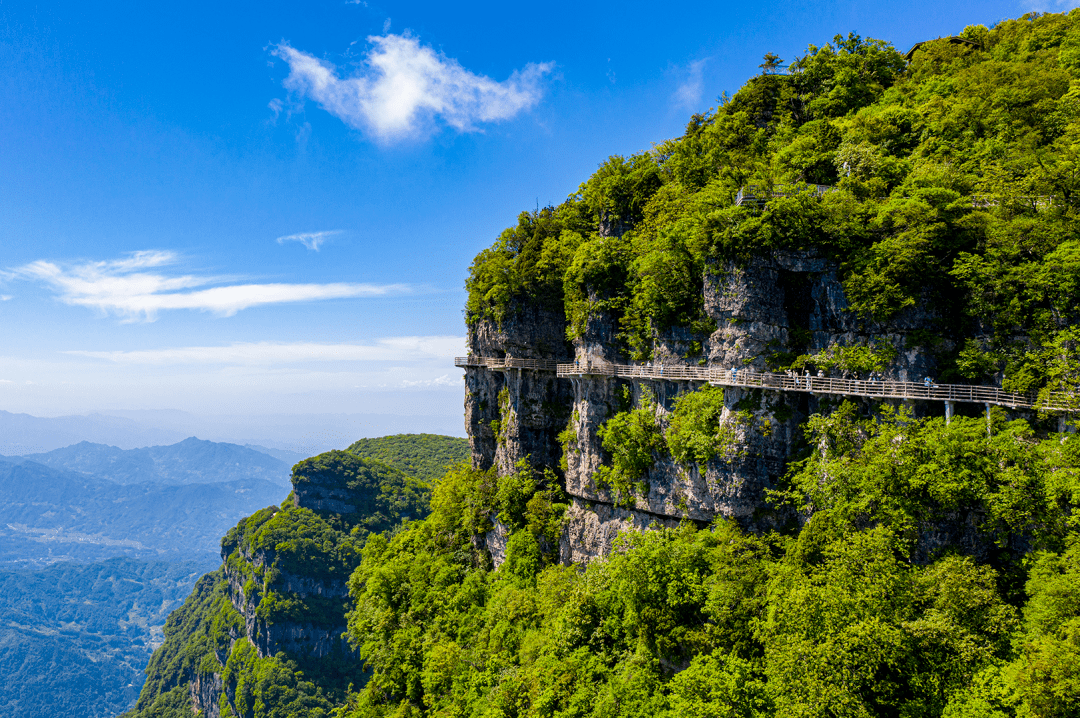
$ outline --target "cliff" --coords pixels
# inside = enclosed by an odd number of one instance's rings
[[[1080,437],[1060,430],[1051,413],[963,406],[946,422],[941,404],[747,388],[642,375],[515,368],[466,368],[465,411],[472,461],[446,471],[432,488],[430,516],[415,522],[401,491],[371,493],[355,465],[336,453],[294,473],[292,499],[242,522],[223,542],[224,564],[175,615],[140,702],[143,717],[174,702],[244,716],[335,714],[344,718],[459,715],[572,716],[658,715],[1067,716],[1080,707],[1077,499],[1080,495]],[[471,355],[553,362],[765,370],[833,378],[920,380],[998,388],[1028,397],[1058,395],[1080,409],[1080,209],[1072,169],[1080,139],[1080,12],[964,29],[963,42],[929,42],[907,59],[883,41],[840,36],[793,62],[787,74],[755,76],[728,102],[690,120],[683,135],[634,156],[610,158],[561,205],[526,212],[475,258],[467,279],[466,321]],[[354,654],[335,640],[342,621]]]
[[[658,425],[666,428],[676,398],[701,387],[701,383],[588,376],[578,379],[557,379],[553,372],[521,370],[496,371],[470,366],[466,371],[466,414],[474,462],[480,468],[495,466],[501,474],[511,473],[522,458],[538,466],[556,466],[565,453],[565,489],[571,499],[560,544],[560,561],[576,563],[606,554],[620,529],[678,525],[684,519],[706,524],[719,517],[734,518],[747,528],[776,528],[784,519],[767,505],[766,492],[777,487],[789,460],[804,446],[802,427],[808,416],[838,404],[844,397],[726,388],[721,423],[732,439],[726,451],[700,466],[681,466],[669,456],[658,457],[643,479],[649,490],[623,503],[595,479],[602,465],[611,458],[600,442],[599,427],[624,408],[628,394],[631,406],[642,406],[643,391],[655,409]],[[657,335],[650,361],[669,367],[706,365],[768,371],[770,356],[815,355],[837,346],[872,346],[889,358],[877,372],[886,380],[913,381],[940,374],[939,357],[952,351],[955,339],[940,340],[932,348],[919,344],[940,325],[940,318],[928,305],[906,310],[886,322],[866,321],[850,309],[836,262],[811,251],[779,251],[743,264],[731,262],[704,275],[700,302],[715,331],[697,336],[686,330]],[[624,346],[619,346],[617,320],[609,316],[594,317],[568,347],[561,340],[569,331],[565,317],[528,310],[499,325],[485,318],[470,326],[469,350],[481,356],[631,363]],[[505,531],[487,534],[487,546],[497,566],[505,552]],[[915,415],[941,414],[942,403],[914,402]],[[862,402],[862,412],[871,412],[870,402]],[[696,339],[701,348],[689,352]]]
[[[356,655],[343,636],[350,604],[347,580],[360,561],[364,541],[373,532],[388,531],[408,519],[421,519],[428,512],[429,488],[390,466],[343,451],[333,451],[299,462],[292,471],[293,491],[280,506],[268,507],[243,520],[222,539],[222,568],[202,578],[191,597],[170,617],[165,629],[166,642],[155,654],[148,669],[148,680],[132,716],[152,715],[175,703],[212,717],[247,714],[259,697],[253,676],[275,674],[277,699],[289,705],[327,708],[364,674]]]

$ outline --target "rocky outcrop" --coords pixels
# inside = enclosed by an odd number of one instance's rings
[[[654,399],[661,427],[680,393],[698,388],[689,382],[635,381],[595,376],[563,381],[542,372],[467,370],[466,420],[476,466],[510,473],[516,461],[527,456],[536,464],[557,466],[564,452],[556,437],[569,423],[574,439],[566,457],[565,486],[572,499],[560,548],[563,562],[580,562],[606,553],[619,529],[677,525],[680,520],[707,522],[727,516],[752,529],[768,528],[782,518],[772,513],[765,499],[803,438],[801,427],[806,417],[841,398],[727,388],[722,419],[734,440],[731,449],[702,467],[680,467],[668,457],[659,457],[645,479],[649,491],[627,506],[616,506],[611,492],[595,483],[596,471],[606,459],[597,430],[618,410],[626,386],[638,406],[646,389]],[[885,377],[909,382],[937,373],[934,354],[913,340],[936,319],[926,308],[906,311],[888,324],[866,323],[850,310],[835,264],[812,253],[788,252],[716,268],[704,277],[704,309],[717,328],[706,337],[678,328],[655,338],[654,360],[666,366],[705,362],[713,366],[767,370],[767,358],[774,353],[812,354],[831,345],[891,344],[897,357],[884,371]],[[563,359],[558,338],[566,332],[565,320],[550,313],[523,312],[500,327],[483,320],[470,329],[470,348],[477,355]],[[627,363],[615,339],[617,326],[611,317],[591,316],[583,334],[571,345],[575,359]],[[503,553],[506,537],[493,532],[484,539],[493,558]],[[924,405],[917,412],[941,411],[937,405]],[[700,341],[701,354],[692,354]]]
[[[219,697],[223,689],[223,683],[219,674],[204,674],[196,672],[190,682],[189,687],[192,705],[197,715],[206,718],[220,718],[221,714],[219,702]]]
[[[271,592],[311,604],[313,599],[336,599],[342,606],[349,595],[346,579],[335,580],[328,576],[313,577],[299,576],[274,568],[273,551],[250,551],[250,547],[240,546],[241,562],[225,560],[224,570],[229,587],[229,596],[233,605],[243,618],[245,635],[255,648],[260,657],[272,656],[281,651],[307,658],[319,658],[336,654],[350,655],[354,653],[342,635],[346,629],[343,612],[338,612],[339,622],[332,622],[328,625],[309,621],[278,621],[270,624],[258,611],[259,602]]]
[[[673,528],[678,526],[679,519],[665,515],[650,514],[640,510],[630,510],[607,503],[590,501],[573,496],[565,517],[565,528],[560,543],[560,557],[567,563],[583,563],[595,557],[604,555],[609,551],[619,532],[626,530],[643,530],[655,528]]]
[[[551,372],[512,370],[498,372],[469,367],[466,371],[465,419],[475,466],[485,469],[495,465],[501,473],[510,473],[518,461],[526,458],[535,466],[556,466],[562,453],[556,437],[565,428],[571,402],[570,386]],[[534,308],[528,308],[514,313],[500,325],[491,320],[482,320],[469,328],[469,352],[481,356],[526,358],[569,361],[571,357],[563,314]]]

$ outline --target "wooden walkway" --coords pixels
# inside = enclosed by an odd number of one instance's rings
[[[516,369],[554,372],[560,378],[579,378],[595,376],[614,377],[635,380],[697,381],[719,386],[731,386],[816,394],[854,396],[870,398],[974,403],[1050,411],[1074,411],[1065,395],[1053,396],[1049,404],[1038,406],[1035,395],[1011,393],[995,387],[917,382],[879,381],[782,374],[685,365],[626,365],[597,362],[558,363],[550,360],[480,357],[455,357],[455,367],[482,367],[497,371]]]

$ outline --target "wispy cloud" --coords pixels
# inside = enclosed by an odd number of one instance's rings
[[[292,284],[288,283],[229,283],[229,278],[188,274],[169,276],[161,272],[148,271],[176,263],[179,258],[171,251],[140,251],[118,260],[90,262],[70,265],[44,260],[39,260],[6,272],[9,277],[40,281],[55,291],[59,299],[68,304],[96,309],[107,314],[114,314],[128,321],[154,321],[160,311],[183,309],[207,311],[230,317],[242,309],[264,305],[327,299],[373,297],[406,292],[410,289],[402,284],[380,285],[361,283]]]
[[[463,375],[453,375],[446,374],[432,379],[422,380],[402,380],[401,385],[405,388],[417,388],[443,386],[457,386],[463,384]]]
[[[276,240],[279,245],[289,241],[294,241],[302,243],[308,250],[318,251],[328,237],[341,233],[340,230],[327,231],[304,233],[300,233],[279,237]]]
[[[379,339],[371,344],[344,343],[278,342],[237,343],[226,346],[197,346],[149,350],[125,351],[69,351],[64,353],[122,364],[213,364],[254,365],[311,362],[408,361],[438,359],[448,359],[465,350],[465,337],[453,336],[410,336]],[[428,383],[444,383],[441,377]]]
[[[501,82],[468,71],[456,60],[435,52],[410,34],[388,34],[368,37],[370,47],[358,72],[350,76],[341,76],[333,65],[281,42],[272,52],[287,62],[291,71],[283,84],[286,89],[316,102],[325,110],[352,127],[367,131],[382,141],[398,140],[430,131],[432,123],[440,121],[462,132],[473,131],[479,123],[509,119],[535,105],[543,94],[541,80],[553,67],[552,63],[530,63]]]
[[[672,97],[675,108],[681,110],[694,110],[700,103],[703,92],[703,71],[709,57],[692,62],[688,67],[681,69],[682,78]]]

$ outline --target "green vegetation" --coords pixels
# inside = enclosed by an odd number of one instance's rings
[[[879,345],[860,345],[842,346],[832,345],[812,355],[800,355],[786,365],[780,362],[773,362],[774,368],[786,368],[815,371],[819,369],[829,372],[840,371],[845,375],[866,376],[871,373],[882,371],[897,355],[896,349],[891,345],[883,343]]]
[[[300,497],[297,502],[303,506],[305,496],[312,495],[315,508],[322,514],[322,520],[331,523],[338,531],[349,531],[353,536],[361,538],[372,532],[386,531],[403,518],[419,518],[425,515],[430,498],[430,488],[426,483],[390,466],[373,459],[367,459],[350,452],[333,450],[304,460],[293,467],[294,496]],[[324,510],[317,507],[325,500],[331,501]]]
[[[219,704],[223,716],[328,716],[334,704],[323,684],[335,685],[335,670],[342,671],[341,660],[310,661],[305,664],[307,679],[301,665],[284,654],[259,658],[250,642],[244,636],[244,619],[229,599],[229,586],[223,568],[202,577],[182,607],[170,616],[165,628],[166,642],[154,655],[147,669],[148,678],[135,708],[124,716],[128,718],[188,718],[194,714],[189,682],[197,677],[212,684],[215,673],[221,678],[224,688]]]
[[[720,387],[707,386],[685,393],[675,399],[671,412],[661,417],[650,393],[644,389],[641,404],[638,408],[626,407],[609,418],[598,430],[602,446],[611,461],[600,466],[595,476],[598,485],[612,489],[615,505],[633,507],[636,495],[645,495],[650,490],[645,475],[659,457],[668,454],[685,469],[697,465],[702,471],[708,462],[719,456],[726,456],[735,443],[734,427],[744,422],[748,413],[740,411],[723,423],[724,391]],[[565,448],[574,440],[572,434],[560,435],[560,441]]]
[[[757,75],[720,107],[692,118],[684,135],[629,158],[614,156],[561,205],[526,214],[476,259],[468,279],[467,321],[500,320],[529,306],[564,313],[571,336],[581,335],[590,316],[606,315],[617,321],[624,350],[636,358],[650,357],[657,338],[681,326],[698,342],[714,327],[702,309],[703,281],[729,263],[780,250],[811,250],[836,260],[850,304],[866,321],[889,321],[905,310],[933,308],[936,337],[962,338],[945,362],[945,374],[978,380],[1004,369],[1009,388],[1027,391],[1047,384],[1045,357],[1077,318],[1080,301],[1080,250],[1078,246],[1080,127],[1080,14],[1076,11],[965,28],[962,35],[979,46],[927,42],[908,65],[890,44],[850,35],[816,48],[789,64],[789,73]],[[752,188],[750,201],[733,204],[740,188]],[[809,190],[807,183],[834,187],[823,194]]]
[[[267,507],[240,521],[220,542],[224,566],[202,578],[183,606],[168,618],[164,645],[156,652],[147,669],[148,678],[130,718],[188,718],[193,708],[189,686],[196,682],[211,686],[206,695],[217,700],[223,717],[329,716],[333,707],[343,701],[349,685],[364,682],[362,668],[339,639],[352,603],[345,594],[348,578],[359,565],[365,541],[384,532],[391,535],[411,519],[422,519],[429,511],[430,489],[426,484],[386,464],[345,451],[332,451],[298,462],[293,469],[293,494],[280,506]],[[297,635],[297,654],[266,650],[262,656],[252,640]],[[431,460],[431,452],[401,452],[405,455]]]
[[[724,406],[724,393],[721,387],[705,386],[698,390],[685,393],[676,399],[669,421],[669,426],[666,436],[670,452],[677,462],[686,466],[693,464],[704,465],[727,448],[732,440],[729,429],[720,423]]]
[[[355,604],[348,629],[373,675],[364,688],[350,695],[343,716],[431,715],[598,716],[620,715],[1051,716],[1072,716],[1080,705],[1080,527],[1074,513],[1080,497],[1080,436],[1037,440],[1025,422],[998,423],[989,438],[982,419],[916,420],[901,413],[866,422],[848,405],[807,425],[808,458],[795,464],[773,503],[790,503],[806,516],[802,527],[755,536],[722,519],[705,531],[691,526],[624,536],[608,560],[580,569],[555,565],[537,549],[536,530],[520,523],[509,541],[507,561],[495,572],[487,569],[472,547],[468,516],[477,508],[467,486],[490,485],[490,479],[458,473],[436,488],[431,516],[389,538],[372,537],[350,585]],[[972,541],[988,548],[982,557],[957,552]],[[935,526],[970,534],[935,541]]]
[[[622,535],[606,559],[575,567],[557,564],[567,501],[558,471],[523,461],[505,475],[457,463],[432,484],[428,514],[425,484],[349,449],[296,464],[294,504],[259,511],[225,536],[225,567],[206,577],[169,623],[135,716],[189,715],[191,680],[219,681],[223,716],[417,717],[421,716],[747,718],[1066,718],[1080,713],[1080,439],[993,412],[986,418],[916,418],[907,411],[824,403],[804,426],[805,441],[760,510],[782,520],[755,533],[730,520]],[[1080,373],[1077,159],[1080,155],[1080,10],[964,29],[971,44],[926,43],[908,65],[890,44],[849,35],[810,50],[778,75],[779,57],[767,55],[760,74],[714,111],[692,118],[684,135],[637,156],[611,158],[562,205],[524,214],[475,260],[468,278],[467,320],[502,322],[523,312],[563,313],[572,337],[601,315],[617,322],[622,350],[644,359],[663,337],[693,357],[712,326],[702,307],[708,277],[772,251],[809,250],[834,259],[851,305],[874,332],[906,311],[934,310],[935,329],[911,338],[923,347],[953,345],[952,373],[975,380],[1003,370],[1010,389],[1072,390]],[[625,506],[646,490],[649,469],[669,456],[684,469],[727,458],[737,447],[732,432],[766,404],[762,391],[747,392],[728,418],[720,389],[708,388],[678,396],[670,413],[623,391],[598,432],[606,463],[596,477]],[[280,625],[342,628],[364,667],[340,652],[315,661],[284,653],[259,656],[259,638]],[[897,348],[883,342],[834,346],[812,355],[794,341],[780,363],[858,373],[879,370]],[[568,456],[580,450],[574,415],[558,439]],[[506,533],[505,560],[494,569],[485,542]],[[317,582],[340,586],[348,575],[348,594],[294,589]]]
[[[658,426],[657,411],[651,402],[646,401],[644,406],[638,408],[617,413],[602,425],[598,431],[604,451],[611,455],[611,463],[601,466],[596,475],[597,484],[610,487],[615,492],[615,504],[633,506],[633,492],[643,494],[648,492],[648,487],[644,480],[645,474],[654,463],[656,454],[664,449],[663,436]]]
[[[430,434],[401,434],[375,438],[357,440],[345,450],[362,457],[374,459],[430,484],[442,476],[449,467],[468,460],[470,456],[468,439]]]

